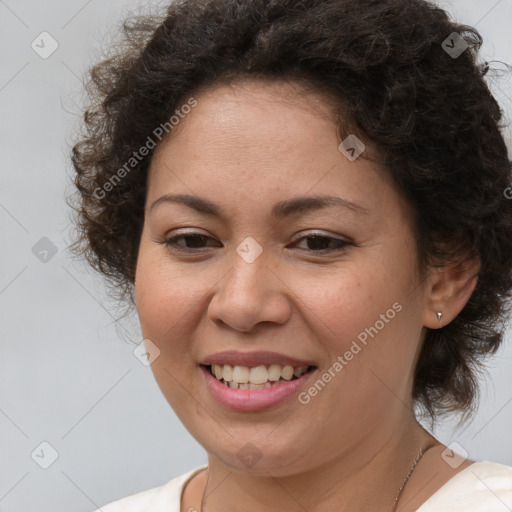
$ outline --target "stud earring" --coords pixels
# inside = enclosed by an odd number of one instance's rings
[[[442,326],[441,321],[442,316],[442,312],[437,312],[438,319],[439,323],[439,328],[443,327]]]

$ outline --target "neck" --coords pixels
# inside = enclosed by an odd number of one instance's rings
[[[203,506],[194,505],[199,512],[217,512],[239,509],[242,503],[245,512],[280,512],[284,510],[307,510],[313,512],[332,510],[343,512],[362,510],[369,512],[391,512],[394,507],[394,501],[420,449],[436,440],[417,423],[411,414],[405,422],[401,422],[402,428],[396,428],[387,433],[376,431],[362,443],[352,447],[323,465],[285,476],[274,477],[271,469],[258,474],[242,473],[225,465],[216,457],[209,455],[207,486],[202,488]]]

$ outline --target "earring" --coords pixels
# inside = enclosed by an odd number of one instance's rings
[[[437,312],[437,314],[439,322],[439,328],[443,327],[442,326],[441,321],[442,316],[442,312]]]

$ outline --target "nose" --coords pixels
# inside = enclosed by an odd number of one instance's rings
[[[250,333],[256,330],[261,323],[285,324],[290,317],[292,310],[290,289],[276,270],[269,267],[270,260],[264,255],[265,251],[252,263],[245,261],[235,253],[233,259],[233,265],[215,287],[208,309],[208,315],[213,322],[225,324],[235,330]]]

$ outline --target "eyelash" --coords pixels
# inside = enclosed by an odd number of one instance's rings
[[[176,235],[176,236],[159,241],[163,245],[171,250],[186,253],[194,253],[203,252],[201,248],[196,249],[183,247],[177,244],[177,240],[182,238],[186,239],[193,238],[214,239],[212,237],[199,233],[195,233],[187,233]],[[346,240],[318,234],[317,233],[297,238],[296,243],[306,239],[325,240],[333,241],[339,244],[339,247],[332,249],[309,250],[305,249],[306,251],[318,254],[327,254],[344,250],[348,246],[353,246],[354,244]]]

